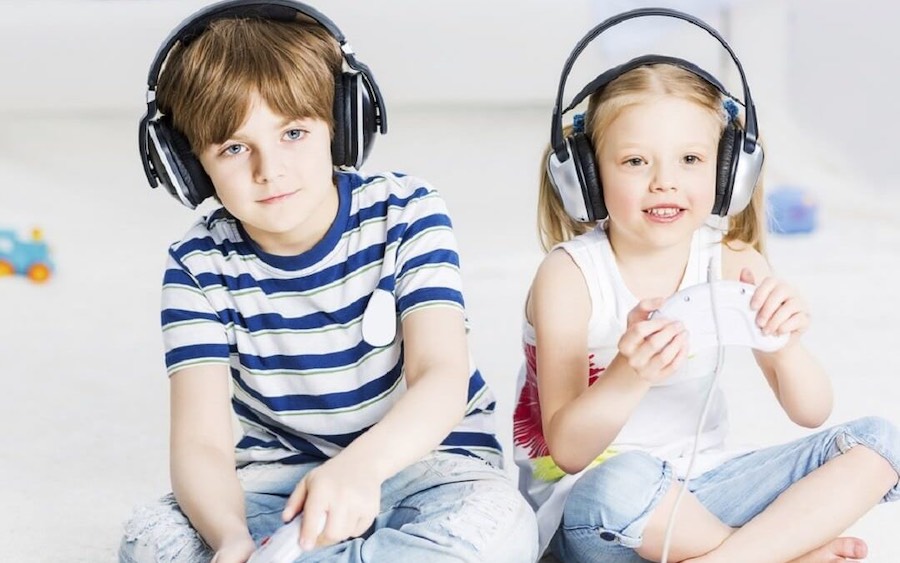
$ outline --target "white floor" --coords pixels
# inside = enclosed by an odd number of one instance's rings
[[[179,237],[195,216],[164,194],[147,189],[136,153],[136,115],[87,118],[4,118],[0,138],[0,227],[42,227],[55,255],[58,271],[51,283],[38,287],[21,278],[0,278],[0,376],[5,387],[0,399],[6,430],[0,437],[0,478],[4,510],[0,511],[0,560],[20,562],[112,562],[123,522],[132,506],[167,492],[167,388],[158,329],[158,294],[167,243]],[[540,256],[534,229],[537,163],[549,129],[549,115],[542,110],[466,110],[450,108],[437,114],[426,110],[393,110],[390,136],[379,140],[369,167],[402,170],[428,178],[447,199],[459,237],[476,358],[499,397],[501,430],[508,445],[514,381],[519,364],[519,324],[523,296]],[[812,307],[814,324],[806,341],[831,370],[837,403],[829,424],[875,413],[900,424],[900,356],[896,352],[900,306],[895,287],[900,270],[900,188],[847,185],[825,190],[809,185],[821,203],[820,228],[811,236],[771,238],[770,256],[776,270],[802,288]],[[729,362],[723,379],[732,405],[734,440],[764,445],[782,442],[806,433],[790,424],[743,353],[738,353]],[[899,503],[876,508],[849,530],[870,542],[870,562],[900,562]]]

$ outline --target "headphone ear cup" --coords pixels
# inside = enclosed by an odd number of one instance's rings
[[[717,160],[716,195],[712,213],[719,216],[724,216],[729,213],[736,170],[742,142],[742,135],[739,129],[732,122],[726,125],[719,142]]]
[[[568,138],[575,166],[581,186],[582,194],[588,213],[588,221],[596,221],[606,218],[608,214],[603,197],[599,171],[596,161],[594,149],[590,140],[583,132],[576,132]]]
[[[332,141],[332,156],[334,165],[358,168],[363,164],[372,148],[377,129],[375,108],[372,102],[372,97],[361,73],[357,72],[351,73],[347,72],[340,75],[335,81],[334,118],[334,133]]]
[[[194,208],[215,193],[211,181],[202,166],[196,158],[187,139],[170,124],[170,120],[166,115],[158,120],[150,123],[152,144],[151,158],[157,171],[164,172],[165,176],[159,178],[171,194],[188,207]]]

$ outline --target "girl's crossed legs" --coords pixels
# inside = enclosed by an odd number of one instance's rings
[[[900,432],[890,422],[873,416],[828,429],[787,444],[759,450],[729,461],[689,482],[689,495],[685,495],[676,517],[669,558],[672,562],[697,557],[696,561],[761,562],[787,562],[807,553],[838,535],[876,503],[900,499]],[[568,497],[561,527],[551,543],[555,554],[568,563],[608,562],[612,563],[660,560],[667,519],[679,487],[672,487],[673,477],[670,465],[641,452],[627,452],[614,457],[583,475]]]

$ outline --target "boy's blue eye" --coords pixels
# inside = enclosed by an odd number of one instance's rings
[[[298,140],[303,137],[305,132],[300,129],[289,129],[285,134],[286,138],[290,140]]]
[[[242,145],[234,144],[229,146],[225,148],[224,153],[228,155],[233,155],[240,154],[243,149]]]

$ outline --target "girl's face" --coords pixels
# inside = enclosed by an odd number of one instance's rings
[[[694,231],[709,217],[714,204],[717,154],[721,123],[711,111],[694,102],[672,96],[658,95],[624,109],[606,128],[599,147],[599,166],[604,198],[609,214],[609,231],[618,251],[628,248],[646,250],[682,244],[689,241]]]

